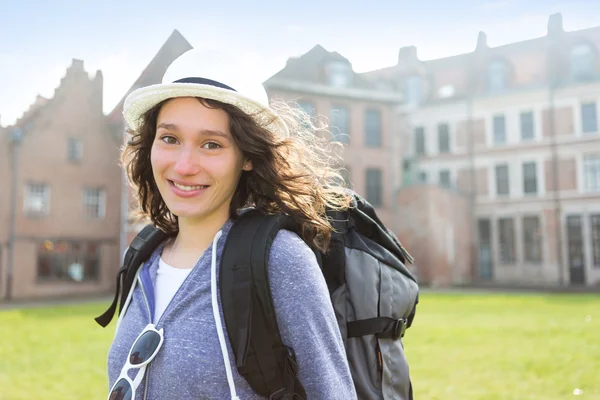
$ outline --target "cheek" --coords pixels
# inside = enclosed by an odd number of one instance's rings
[[[227,168],[222,169],[229,172],[227,174],[228,178],[235,180],[238,178],[242,171],[243,163],[243,159],[242,161],[241,157],[233,156],[234,157],[230,157],[227,161]]]
[[[241,165],[233,154],[224,153],[214,157],[207,157],[203,158],[198,161],[202,168],[208,172],[212,175],[221,177],[221,178],[236,174],[239,168],[241,170]]]
[[[153,171],[153,175],[155,175],[163,169],[166,162],[164,152],[162,152],[160,148],[154,145],[151,149],[150,158],[151,166]]]

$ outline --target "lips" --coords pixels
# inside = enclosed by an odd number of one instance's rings
[[[184,198],[188,198],[197,196],[205,192],[211,185],[200,185],[184,184],[179,182],[175,182],[171,180],[168,180],[169,186],[176,196]]]
[[[210,185],[186,185],[178,183],[173,181],[168,181],[177,188],[184,191],[191,191],[204,189],[208,187]]]

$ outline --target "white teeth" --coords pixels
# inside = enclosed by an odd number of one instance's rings
[[[205,185],[191,186],[181,185],[175,182],[173,182],[174,186],[181,190],[188,191],[198,190],[206,187]]]

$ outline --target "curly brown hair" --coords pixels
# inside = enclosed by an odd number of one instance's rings
[[[270,106],[285,122],[290,132],[289,137],[283,138],[268,129],[269,123],[259,123],[262,119],[247,114],[235,106],[213,100],[198,98],[205,106],[224,110],[229,115],[231,135],[245,158],[252,162],[253,170],[243,172],[230,205],[230,218],[235,219],[238,215],[238,209],[245,207],[254,207],[265,213],[282,213],[292,216],[301,226],[303,239],[323,251],[327,250],[333,228],[325,213],[326,209],[343,210],[349,208],[351,198],[346,192],[340,170],[340,158],[334,147],[340,144],[328,139],[327,130],[324,124],[318,126],[298,107],[292,107],[281,101],[275,102]],[[154,179],[150,158],[152,144],[155,138],[157,119],[162,106],[168,99],[148,111],[142,116],[139,130],[127,132],[132,136],[123,149],[121,159],[130,183],[134,189],[139,207],[137,216],[150,219],[154,225],[169,234],[176,234],[178,230],[178,218],[172,214],[163,200]]]

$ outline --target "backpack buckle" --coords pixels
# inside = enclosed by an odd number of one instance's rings
[[[394,322],[393,331],[393,335],[392,337],[397,340],[398,339],[404,336],[405,333],[407,328],[407,320],[403,318],[402,318],[400,319],[399,319]]]

